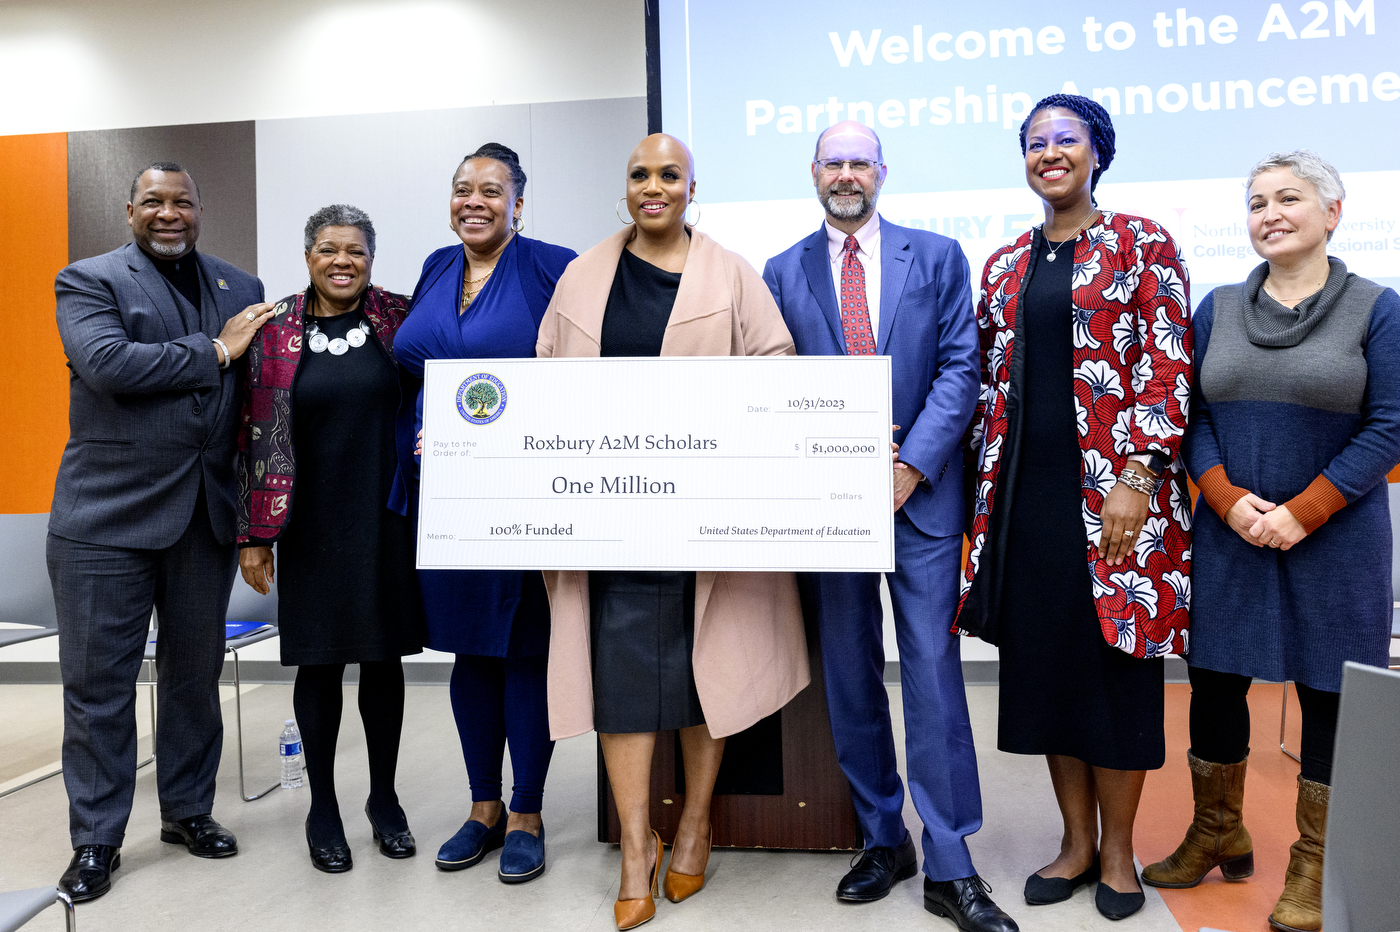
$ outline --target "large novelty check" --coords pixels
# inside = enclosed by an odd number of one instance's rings
[[[427,362],[417,566],[424,569],[537,569],[882,571],[894,569],[889,358],[872,357],[672,357],[648,359],[439,360]]]

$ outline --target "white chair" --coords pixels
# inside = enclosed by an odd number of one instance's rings
[[[60,903],[65,907],[65,920],[67,932],[76,932],[76,917],[74,905],[69,897],[55,887],[42,887],[26,890],[0,893],[0,932],[14,932],[50,906]]]
[[[229,623],[250,622],[267,625],[264,629],[245,634],[227,637],[225,644],[225,654],[233,656],[233,684],[235,692],[236,734],[237,738],[239,787],[240,796],[247,803],[261,798],[280,786],[280,780],[261,792],[249,795],[246,789],[246,782],[241,705],[241,675],[238,651],[279,635],[276,626],[277,601],[275,584],[269,596],[259,596],[238,577],[234,583],[227,616]],[[152,756],[144,764],[155,758],[155,708],[154,695],[155,673],[155,656],[158,633],[158,624],[152,631],[147,646],[144,659],[147,665],[147,677],[140,682],[152,686]]]
[[[45,558],[44,543],[47,533],[48,514],[5,515],[3,532],[0,536],[0,612],[0,648],[57,635],[57,619]],[[0,793],[1,798],[60,774],[60,768]]]

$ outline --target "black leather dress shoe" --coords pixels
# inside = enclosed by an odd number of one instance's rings
[[[106,845],[84,845],[76,848],[68,867],[58,882],[58,889],[69,896],[74,903],[96,899],[111,889],[111,875],[120,865],[120,852],[117,847]]]
[[[912,838],[906,831],[905,838],[897,848],[884,846],[866,849],[857,854],[851,869],[838,884],[836,895],[839,901],[860,903],[874,901],[887,896],[895,883],[913,877],[917,871],[917,855]]]
[[[924,887],[924,902],[926,910],[942,917],[950,918],[964,932],[1019,932],[1018,926],[990,897],[991,887],[978,874],[967,878],[938,882],[925,878]]]
[[[1095,854],[1090,865],[1085,871],[1073,878],[1049,878],[1033,873],[1027,880],[1024,892],[1025,901],[1029,905],[1047,905],[1068,900],[1077,888],[1099,881],[1101,871],[1099,856]]]
[[[313,866],[320,871],[333,874],[347,872],[353,868],[353,862],[350,847],[343,841],[332,845],[318,846],[311,839],[308,820],[306,827],[306,838]]]
[[[184,844],[192,855],[204,858],[220,858],[236,855],[238,851],[236,837],[206,813],[173,822],[162,821],[160,838],[165,843]]]
[[[402,859],[412,857],[416,854],[416,842],[411,832],[406,827],[403,831],[395,832],[386,832],[379,829],[367,803],[364,811],[371,825],[373,838],[377,842],[381,854],[392,859]]]

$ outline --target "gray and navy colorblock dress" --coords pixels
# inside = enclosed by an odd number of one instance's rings
[[[1275,681],[1290,679],[1321,690],[1339,691],[1344,660],[1386,666],[1392,614],[1392,543],[1386,475],[1400,460],[1400,294],[1350,273],[1335,257],[1324,289],[1290,310],[1261,289],[1269,267],[1262,263],[1243,284],[1218,288],[1201,303],[1193,318],[1197,372],[1183,454],[1202,495],[1195,510],[1192,617],[1188,661],[1192,666]],[[1231,530],[1221,517],[1246,491],[1287,507],[1310,533],[1289,551],[1252,546]]]

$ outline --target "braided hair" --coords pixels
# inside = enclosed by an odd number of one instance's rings
[[[485,158],[498,161],[507,167],[511,177],[512,199],[523,197],[527,178],[516,152],[503,144],[489,142],[481,146],[475,151],[464,157],[461,164],[477,158]]]
[[[1050,95],[1037,102],[1020,127],[1020,144],[1023,156],[1026,152],[1026,136],[1032,121],[1037,113],[1045,109],[1058,107],[1070,110],[1079,116],[1089,130],[1092,145],[1098,157],[1098,164],[1091,176],[1091,197],[1101,175],[1110,166],[1115,154],[1116,135],[1109,113],[1097,102],[1084,96],[1059,93]]]

